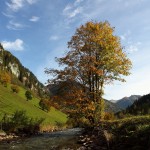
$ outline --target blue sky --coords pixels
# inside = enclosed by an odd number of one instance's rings
[[[119,99],[125,96],[129,96],[135,94],[139,95],[148,94],[150,91],[150,76],[149,78],[150,70],[150,18],[150,0],[77,0],[0,0],[0,42],[3,44],[4,48],[10,51],[20,60],[22,64],[33,72],[41,82],[45,83],[49,77],[44,73],[44,68],[53,68],[58,67],[53,58],[63,56],[67,50],[67,43],[75,32],[76,28],[88,21],[94,20],[95,21],[109,21],[112,27],[115,27],[115,34],[121,38],[121,42],[133,64],[130,77],[126,77],[127,83],[122,83],[116,82],[112,85],[107,85],[105,88],[105,98],[110,99]]]

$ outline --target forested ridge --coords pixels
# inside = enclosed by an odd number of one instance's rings
[[[2,45],[0,43],[0,70],[2,71],[6,71],[10,73],[11,73],[12,78],[12,82],[14,82],[14,84],[21,84],[27,88],[30,88],[28,89],[32,90],[38,94],[41,95],[42,90],[44,90],[44,85],[40,82],[39,82],[37,78],[30,70],[23,66],[21,62],[20,62],[18,58],[17,58],[8,51],[4,49]],[[19,80],[20,82],[17,81]]]

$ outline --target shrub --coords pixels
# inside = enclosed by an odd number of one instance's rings
[[[11,88],[13,92],[14,93],[18,93],[20,89],[19,88],[17,85],[12,85]]]
[[[50,101],[45,99],[41,99],[39,103],[39,106],[43,109],[41,110],[46,110],[47,112],[50,111],[51,105]]]
[[[115,118],[114,114],[109,112],[105,112],[104,116],[104,120],[114,120]]]
[[[5,72],[0,72],[0,80],[1,84],[3,84],[6,88],[7,86],[7,84],[11,82],[11,75],[9,73]]]
[[[32,99],[32,95],[30,91],[27,91],[26,90],[25,95],[27,99],[27,100],[31,100]]]
[[[29,118],[26,114],[26,112],[21,110],[22,111],[17,111],[11,116],[6,115],[6,114],[3,116],[2,123],[3,130],[7,133],[14,133],[18,134],[20,133],[29,134],[33,134],[39,131],[40,127],[40,125],[44,120],[43,118],[39,119],[37,119]]]
[[[82,128],[86,127],[90,127],[91,125],[88,119],[87,119],[83,117],[79,119],[71,118],[69,117],[66,123],[68,127],[72,128],[77,127],[84,127]]]

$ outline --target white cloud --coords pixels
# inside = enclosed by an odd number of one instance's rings
[[[138,49],[136,45],[130,45],[127,49],[128,51],[132,53],[133,52],[139,51],[138,50]]]
[[[33,4],[36,3],[37,0],[26,0],[29,4]]]
[[[126,40],[126,37],[124,35],[122,35],[120,36],[121,40],[124,40],[122,41]]]
[[[20,39],[16,39],[14,42],[8,41],[3,41],[1,42],[4,48],[8,50],[21,51],[25,48],[23,46],[24,42]]]
[[[2,12],[3,15],[9,18],[14,18],[14,16],[13,15],[8,13]]]
[[[10,10],[14,11],[15,12],[16,12],[24,6],[24,0],[10,0],[10,4],[9,2],[6,2],[6,4]]]
[[[54,35],[50,37],[50,40],[56,40],[60,39],[60,37],[55,35]]]
[[[76,0],[74,3],[74,5],[77,5],[84,1],[85,0]]]
[[[39,21],[40,18],[36,16],[32,16],[29,20],[32,22],[36,22]]]
[[[64,9],[63,12],[64,13],[73,8],[72,7],[72,6],[68,4]]]
[[[131,52],[129,53],[137,52],[139,49],[140,44],[141,46],[141,42],[136,42],[138,43],[134,43],[130,45],[127,47],[127,51]]]
[[[131,31],[129,30],[124,34],[120,36],[120,37],[122,41],[126,46],[126,50],[130,53],[136,52],[139,50],[139,46],[143,43],[139,42],[133,42],[133,37],[132,39]]]
[[[77,0],[72,4],[70,4],[66,5],[66,6],[63,10],[63,15],[67,17],[69,19],[73,18],[77,15],[82,13],[83,7],[79,4],[84,0]]]
[[[14,12],[16,12],[22,8],[27,4],[31,5],[37,2],[37,0],[10,0],[10,2],[6,2],[6,4],[9,10],[10,10]]]
[[[120,36],[121,40],[126,41],[130,40],[131,32],[129,29],[127,32]]]
[[[22,30],[25,26],[26,28],[26,26],[20,23],[15,22],[11,20],[10,22],[9,20],[9,24],[7,26],[8,29],[13,30]]]
[[[69,14],[68,12],[68,17],[71,18],[75,17],[76,15],[82,12],[82,7],[79,7],[77,8],[71,12]]]

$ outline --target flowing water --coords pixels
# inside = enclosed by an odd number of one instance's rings
[[[0,150],[7,150],[11,149],[16,150],[77,150],[80,146],[81,145],[77,144],[77,138],[81,133],[82,129],[78,128],[73,128],[75,129],[70,129],[63,131],[59,131],[51,133],[44,133],[38,136],[34,136],[29,138],[21,139],[17,141],[13,141],[9,143],[5,143],[7,142],[0,143]]]

